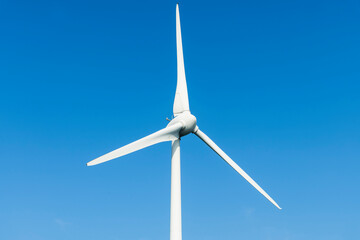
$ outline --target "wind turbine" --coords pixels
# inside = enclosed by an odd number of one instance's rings
[[[180,165],[180,138],[191,133],[195,134],[220,156],[226,162],[272,203],[278,208],[281,209],[275,201],[244,171],[223,151],[204,133],[198,127],[196,118],[190,111],[184,65],[182,42],[180,24],[179,7],[177,3],[176,8],[176,33],[177,55],[177,84],[173,110],[174,117],[165,128],[145,137],[102,156],[91,161],[86,165],[90,166],[99,164],[128,154],[158,143],[168,141],[172,142],[171,177],[171,199],[170,222],[170,240],[182,240],[181,210],[181,188]]]

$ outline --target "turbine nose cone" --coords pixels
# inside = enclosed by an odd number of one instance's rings
[[[191,112],[185,111],[187,112],[182,113],[174,118],[168,125],[169,126],[179,122],[181,123],[183,127],[182,128],[179,133],[179,137],[184,136],[195,131],[197,125],[197,121],[195,116],[190,113]]]

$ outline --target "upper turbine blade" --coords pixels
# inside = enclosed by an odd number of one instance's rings
[[[120,148],[102,156],[91,161],[86,164],[89,166],[96,165],[105,162],[125,155],[158,143],[166,141],[171,141],[179,138],[179,132],[182,127],[182,123],[178,123],[171,126],[169,126],[152,134]]]
[[[198,129],[194,134],[196,135],[202,140],[211,148],[221,157],[232,167],[242,176],[253,186],[263,195],[272,203],[279,209],[281,209],[277,203],[256,183],[253,179],[236,164],[232,159],[215,144],[208,136]]]
[[[184,64],[183,53],[180,21],[179,10],[179,6],[177,3],[176,8],[176,33],[177,55],[177,84],[175,98],[173,108],[174,117],[175,116],[185,111],[190,111],[189,108],[188,94],[186,81],[185,74]]]

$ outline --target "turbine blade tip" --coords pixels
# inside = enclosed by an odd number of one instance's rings
[[[87,166],[91,166],[95,165],[94,162],[93,164],[91,160],[90,162],[86,163]]]

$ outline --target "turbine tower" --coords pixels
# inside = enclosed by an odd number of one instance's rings
[[[204,133],[200,130],[197,124],[197,119],[190,112],[184,64],[182,42],[179,11],[179,7],[177,3],[176,8],[176,34],[177,56],[177,84],[173,110],[174,117],[165,128],[145,137],[102,156],[91,161],[86,165],[90,166],[99,164],[125,155],[147,147],[161,142],[172,141],[171,176],[171,198],[170,221],[170,240],[182,240],[181,208],[181,191],[180,156],[180,138],[191,133],[193,133],[203,141],[221,157],[226,162],[273,204],[278,208],[281,209],[275,201],[244,171],[224,152]]]

